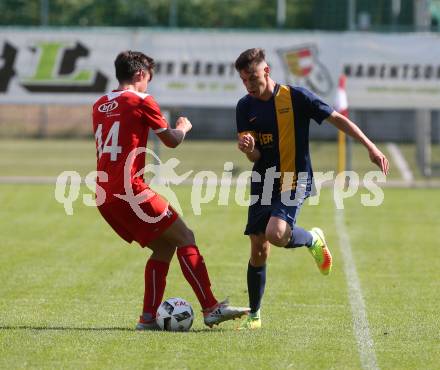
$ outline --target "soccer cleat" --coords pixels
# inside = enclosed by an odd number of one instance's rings
[[[237,328],[237,330],[250,330],[261,329],[262,324],[261,323],[261,318],[259,317],[255,317],[251,315],[248,315]]]
[[[319,269],[322,274],[327,275],[330,273],[332,266],[332,256],[330,251],[327,245],[325,240],[323,231],[319,228],[315,227],[310,231],[313,237],[312,246],[308,248],[314,259]]]
[[[136,325],[136,330],[141,331],[154,331],[161,330],[157,323],[155,319],[152,319],[152,316],[148,314],[145,314],[141,316],[139,321]]]
[[[228,299],[223,301],[216,304],[213,308],[207,309],[202,311],[204,316],[204,324],[212,328],[214,324],[217,325],[224,321],[233,320],[247,314],[250,310],[249,308],[241,307],[234,307],[229,305]]]

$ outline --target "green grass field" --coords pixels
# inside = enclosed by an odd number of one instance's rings
[[[82,176],[95,169],[95,145],[93,140],[24,140],[0,140],[0,176],[49,176],[56,177],[64,170],[75,170]],[[163,162],[174,156],[180,160],[179,169],[181,174],[191,169],[197,172],[203,170],[211,170],[220,175],[225,162],[230,161],[234,163],[234,174],[252,168],[246,158],[238,151],[234,142],[224,141],[189,141],[174,150],[160,146],[160,157]],[[314,170],[324,172],[337,170],[337,148],[334,143],[322,142],[313,142],[310,147]],[[370,163],[366,150],[360,145],[354,144],[353,149],[353,170],[360,174],[377,169]],[[416,165],[409,156],[413,154],[410,147],[403,146],[408,154],[407,159],[414,173],[418,172]],[[396,168],[392,168],[389,179],[401,179],[400,175]],[[379,145],[380,149],[387,153],[386,145]],[[154,148],[150,142],[149,147]]]
[[[0,368],[130,369],[134,368],[157,369],[362,369],[348,290],[331,189],[322,190],[320,206],[305,205],[298,223],[307,228],[318,225],[324,229],[335,259],[334,272],[328,277],[321,277],[306,249],[290,251],[273,247],[269,262],[267,289],[263,305],[263,330],[256,332],[238,332],[234,330],[236,323],[225,323],[212,330],[204,327],[196,298],[184,279],[176,260],[172,262],[165,297],[180,296],[190,301],[196,312],[196,320],[190,333],[140,332],[133,331],[142,303],[144,266],[149,252],[121,241],[104,222],[95,208],[85,206],[79,201],[74,204],[74,216],[66,216],[62,205],[54,200],[54,185],[14,185],[0,184],[0,282]],[[364,302],[378,369],[438,369],[440,348],[439,302],[440,298],[440,249],[438,245],[440,189],[399,189],[385,188],[385,202],[379,207],[363,207],[358,194],[347,201],[344,215]],[[191,212],[190,187],[183,186],[175,190],[183,207],[185,220],[195,232],[198,244],[210,271],[214,292],[220,300],[228,295],[234,304],[247,304],[246,269],[249,250],[248,240],[242,234],[247,210],[234,204],[227,207],[211,203],[202,206],[202,216],[196,216]],[[0,143],[0,170],[2,176],[55,176],[63,170],[76,170],[83,175],[93,168],[94,149],[89,142],[60,142],[8,141]],[[187,143],[194,151],[182,148],[177,156],[187,168],[222,170],[222,163],[230,157],[241,169],[248,165],[230,150],[232,143]],[[316,150],[315,167],[329,156],[323,147]],[[210,154],[203,153],[202,146],[213,148]],[[358,167],[369,166],[367,161],[360,160]],[[90,191],[84,188],[81,195]]]

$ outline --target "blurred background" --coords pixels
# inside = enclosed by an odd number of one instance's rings
[[[179,115],[190,117],[194,127],[189,138],[199,141],[187,150],[212,148],[212,142],[235,140],[235,104],[245,91],[232,65],[239,52],[251,47],[265,48],[274,79],[279,82],[302,85],[314,91],[331,104],[336,105],[340,76],[345,74],[349,115],[372,139],[378,142],[391,158],[394,170],[391,178],[409,183],[439,175],[440,158],[440,47],[439,38],[440,0],[158,0],[1,0],[0,8],[0,134],[4,157],[19,158],[17,139],[28,140],[37,147],[55,148],[57,143],[64,147],[82,145],[92,139],[90,113],[92,104],[97,97],[116,87],[113,69],[113,60],[118,52],[125,49],[139,49],[157,60],[157,70],[149,92],[154,95],[172,123]],[[319,162],[337,164],[337,132],[329,125],[311,124],[311,136]],[[368,161],[360,158],[360,149],[348,140],[345,169],[369,168]],[[20,174],[11,161],[3,165],[2,176]],[[56,172],[42,169],[41,175],[53,176]],[[224,152],[224,144],[219,143],[219,153]],[[331,160],[326,159],[330,150],[334,155]],[[48,151],[47,155],[57,157],[56,152]],[[48,146],[48,140],[55,140],[55,144]]]

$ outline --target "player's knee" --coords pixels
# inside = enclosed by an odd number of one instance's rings
[[[265,257],[260,256],[256,257],[257,256],[251,256],[250,260],[250,264],[254,267],[260,267],[265,265],[267,260],[267,257],[263,258]]]
[[[195,236],[192,230],[187,227],[185,231],[183,237],[184,235],[184,244],[187,245],[194,245],[195,243]]]
[[[159,248],[153,249],[153,253],[151,256],[152,259],[170,263],[174,255],[176,248],[176,246],[171,244],[166,244],[164,245],[163,245]]]
[[[263,266],[266,262],[269,254],[269,250],[263,248],[258,250],[253,250],[251,254],[250,261],[252,266],[253,265],[255,267]]]
[[[288,242],[288,239],[281,230],[275,229],[273,230],[267,230],[266,233],[266,237],[269,242],[273,245],[280,247],[284,247]]]
[[[266,240],[265,235],[262,234],[258,236],[250,236],[251,246],[251,250],[250,261],[251,265],[256,266],[263,266],[268,258],[270,251],[270,243]]]

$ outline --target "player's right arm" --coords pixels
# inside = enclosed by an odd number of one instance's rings
[[[238,149],[246,155],[249,161],[254,162],[258,161],[261,157],[261,153],[257,147],[255,137],[256,137],[256,133],[251,126],[249,119],[248,114],[246,114],[246,104],[242,98],[238,103],[236,109],[236,120],[238,136]]]
[[[252,134],[250,133],[245,132],[238,135],[238,146],[239,150],[246,154],[247,157],[249,161],[254,162],[258,161],[261,157],[261,152],[257,149],[255,144],[255,140]]]

